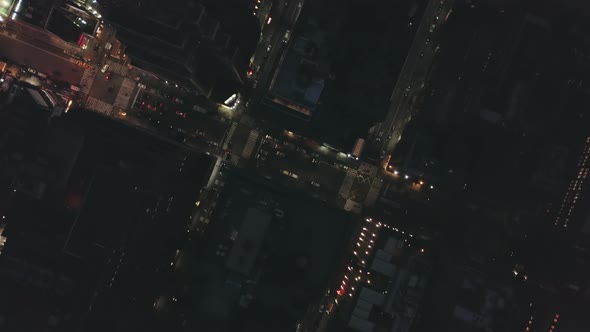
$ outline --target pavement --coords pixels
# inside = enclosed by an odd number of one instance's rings
[[[424,83],[430,71],[433,59],[438,50],[436,38],[440,29],[451,9],[451,0],[430,0],[428,4],[413,41],[402,70],[393,90],[390,100],[390,108],[384,120],[379,127],[379,132],[374,140],[369,143],[378,145],[380,150],[385,154],[391,153],[401,138],[403,130],[415,112],[413,105],[415,98],[423,91]],[[431,32],[432,23],[435,22],[435,29]]]
[[[293,31],[300,13],[304,5],[304,0],[295,0],[286,2],[286,7],[281,0],[274,5],[269,16],[272,17],[272,22],[263,28],[263,34],[253,59],[254,67],[260,66],[260,71],[254,75],[258,80],[255,90],[254,100],[259,102],[266,92],[278,65],[278,61],[288,47],[288,43],[283,42],[284,37],[287,30]]]
[[[54,53],[44,48],[29,43],[23,40],[16,40],[16,36],[12,37],[7,36],[5,31],[0,36],[0,56],[14,62],[28,66],[46,74],[53,80],[67,81],[68,83],[76,85],[80,84],[85,68],[75,63],[73,59],[65,54],[63,56]]]

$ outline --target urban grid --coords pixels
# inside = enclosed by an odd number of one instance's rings
[[[0,332],[541,332],[590,332],[590,113],[590,0],[0,0]]]

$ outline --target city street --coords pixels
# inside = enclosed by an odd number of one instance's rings
[[[30,67],[46,74],[51,78],[55,80],[66,81],[71,84],[78,85],[80,82],[85,69],[71,61],[71,59],[64,54],[64,56],[60,56],[34,45],[8,37],[0,33],[0,44],[3,44],[0,48],[0,56],[10,60]]]
[[[96,98],[109,104],[114,104],[118,93],[121,87],[124,77],[119,75],[113,74],[110,80],[106,80],[106,73],[98,72],[94,80],[94,84],[92,85],[90,90],[89,95]]]
[[[300,13],[304,5],[304,0],[298,0],[296,1],[289,1],[285,7],[282,2],[278,2],[271,11],[272,22],[265,28],[269,31],[263,30],[264,34],[257,48],[254,58],[255,65],[259,65],[261,69],[257,76],[258,82],[255,91],[254,100],[259,101],[266,92],[274,74],[278,61],[288,47],[288,43],[284,43],[283,39],[287,30],[293,31]]]
[[[414,112],[413,103],[414,98],[421,93],[433,59],[438,51],[438,45],[436,40],[440,27],[445,21],[451,10],[450,1],[444,0],[431,0],[428,4],[409,51],[401,73],[396,83],[390,99],[390,107],[384,121],[380,125],[379,133],[371,144],[377,144],[383,153],[391,153],[401,137],[404,128],[411,118]]]

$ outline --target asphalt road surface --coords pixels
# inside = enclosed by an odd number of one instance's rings
[[[141,90],[134,106],[128,112],[138,117],[145,119],[152,119],[155,123],[160,122],[162,128],[170,127],[183,129],[189,135],[195,134],[198,131],[204,133],[208,139],[220,143],[229,125],[219,121],[208,116],[195,111],[185,104],[181,104],[155,93],[151,93],[145,90]]]
[[[382,142],[373,142],[380,145],[380,149],[387,153],[392,151],[399,140],[405,126],[409,121],[413,113],[411,102],[412,97],[420,92],[423,86],[424,81],[427,77],[433,58],[437,50],[436,45],[435,38],[440,28],[451,9],[448,0],[431,0],[428,4],[403,67],[391,97],[391,103],[390,108],[384,120],[381,125],[380,130],[383,133],[380,138]],[[435,23],[435,29],[431,32],[432,23]]]
[[[322,192],[336,193],[341,185],[345,172],[331,164],[323,161],[308,154],[286,146],[280,143],[275,143],[272,141],[267,141],[262,144],[258,153],[258,166],[263,169],[279,173],[278,176],[286,176],[283,171],[296,174],[297,178],[295,181],[303,184],[310,189],[316,190]],[[252,157],[256,158],[256,154]]]
[[[255,100],[260,100],[260,98],[267,90],[273,76],[277,69],[278,61],[288,47],[288,43],[283,42],[286,30],[293,30],[298,18],[303,5],[303,0],[289,1],[286,8],[284,8],[278,16],[274,18],[271,24],[275,24],[273,32],[258,48],[257,52],[264,52],[262,67],[258,75],[258,84],[256,90]],[[267,51],[268,46],[272,47]]]
[[[116,74],[112,74],[110,80],[106,80],[107,73],[98,72],[90,91],[90,95],[109,104],[113,104],[123,81],[124,77]]]
[[[0,56],[10,60],[16,63],[22,64],[44,73],[56,80],[66,81],[77,86],[80,82],[85,69],[71,62],[65,57],[61,57],[41,48],[22,41],[16,40],[0,34]]]

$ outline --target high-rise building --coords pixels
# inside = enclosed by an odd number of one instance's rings
[[[0,262],[0,281],[3,286],[3,299],[0,303],[0,327],[1,331],[46,330],[75,331],[136,330],[165,325],[161,330],[172,331],[179,321],[159,321],[153,314],[153,301],[172,287],[163,282],[173,271],[175,255],[186,239],[187,233],[186,221],[192,214],[201,189],[206,184],[213,165],[211,157],[165,139],[131,128],[88,111],[77,109],[62,115],[53,106],[52,96],[34,87],[20,83],[12,83],[11,89],[0,94]]]
[[[575,220],[581,218],[588,218],[585,214],[589,212],[577,207],[586,205],[584,200],[588,198],[586,193],[590,179],[587,179],[590,168],[590,137],[586,137],[581,151],[579,155],[573,176],[570,181],[557,212],[554,222],[554,227],[567,228],[573,224],[575,226],[582,226],[584,220]],[[586,220],[587,225],[583,226],[590,231],[590,221]]]
[[[136,2],[126,1],[104,2],[107,20],[116,26],[118,39],[124,44],[132,64],[160,75],[165,78],[194,89],[202,95],[216,99],[224,100],[236,92],[245,78],[250,56],[254,51],[260,27],[256,19],[245,4],[241,5],[228,0],[219,2],[175,0],[171,2],[145,1]]]

